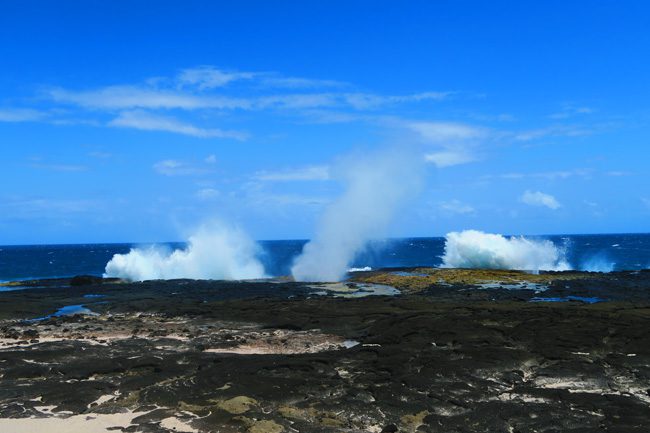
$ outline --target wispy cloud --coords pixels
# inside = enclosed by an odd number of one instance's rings
[[[313,79],[294,77],[289,77],[273,76],[276,74],[268,74],[265,76],[261,76],[261,84],[269,87],[288,88],[292,88],[296,89],[303,88],[315,88],[338,87],[346,87],[350,85],[344,82],[332,80]]]
[[[84,125],[134,128],[143,131],[161,131],[205,138],[228,138],[244,140],[249,134],[223,127],[228,122],[256,112],[268,112],[295,117],[299,120],[313,118],[315,112],[320,111],[320,123],[331,123],[334,115],[340,121],[344,115],[347,121],[373,122],[368,118],[386,115],[378,111],[383,108],[412,104],[443,101],[453,96],[457,92],[429,90],[407,94],[375,93],[356,89],[353,84],[327,79],[283,75],[266,71],[239,71],[204,65],[182,69],[174,75],[145,78],[139,82],[117,83],[91,88],[56,87],[56,83],[49,87],[41,87],[38,102],[38,110],[25,108],[17,109],[0,109],[0,122],[39,121],[60,125]],[[220,128],[204,127],[205,118],[218,118],[222,121]]]
[[[291,88],[295,89],[308,88],[344,87],[349,84],[333,80],[314,79],[298,77],[285,77],[273,72],[253,72],[231,71],[219,69],[213,66],[202,66],[182,70],[175,79],[182,86],[192,86],[196,87],[200,90],[205,90],[223,87],[238,81],[250,81],[263,87],[280,88]]]
[[[107,159],[112,157],[113,156],[111,153],[100,151],[93,151],[88,153],[88,156],[99,159]]]
[[[500,140],[514,142],[529,142],[549,137],[574,137],[592,134],[598,131],[597,125],[571,125],[557,124],[536,128],[509,131],[483,127],[462,122],[413,120],[391,116],[387,110],[398,106],[410,109],[419,104],[435,103],[457,98],[462,92],[426,89],[422,91],[402,94],[362,91],[352,84],[339,81],[311,77],[287,76],[267,71],[241,71],[206,65],[182,69],[176,74],[146,79],[132,83],[120,83],[92,88],[74,88],[52,87],[43,89],[39,104],[44,110],[20,109],[0,109],[0,121],[43,121],[60,124],[74,124],[82,122],[89,125],[135,128],[144,131],[162,131],[198,137],[245,139],[247,134],[224,127],[225,123],[258,112],[269,112],[322,123],[362,122],[386,128],[407,129],[433,147],[426,153],[427,160],[441,167],[449,167],[481,159],[485,143]],[[579,114],[588,114],[594,110],[590,107],[568,104],[563,106],[556,120]],[[512,115],[501,114],[494,116],[485,116],[481,122],[513,121]],[[204,119],[217,117],[221,119],[220,128],[205,127]],[[113,119],[107,122],[108,115]]]
[[[36,110],[32,109],[16,108],[7,108],[1,109],[0,107],[0,122],[21,122],[36,121],[41,120],[47,117],[47,114],[41,111]]]
[[[530,141],[547,137],[575,137],[591,135],[595,132],[593,128],[577,125],[554,125],[546,127],[513,133],[513,138],[518,141]]]
[[[219,190],[212,188],[202,188],[195,193],[195,195],[198,199],[206,201],[212,200],[221,196],[221,192]]]
[[[587,106],[583,106],[572,104],[564,104],[559,112],[554,113],[548,116],[549,118],[554,119],[566,119],[574,116],[591,114],[596,111],[592,108]]]
[[[453,92],[422,92],[420,93],[401,95],[386,95],[388,96],[366,93],[350,93],[342,95],[343,100],[352,107],[359,110],[370,109],[392,104],[426,101],[428,100],[439,101],[447,99]]]
[[[478,159],[476,148],[481,142],[487,139],[489,135],[486,129],[462,123],[448,122],[406,122],[405,126],[419,135],[425,143],[436,148],[425,155],[425,160],[434,164],[440,168],[448,167],[472,162]]]
[[[464,164],[476,161],[478,158],[462,148],[457,150],[446,150],[425,154],[425,161],[435,164],[439,168],[444,168]]]
[[[111,110],[118,110],[139,108],[152,109],[177,109],[188,110],[211,109],[252,109],[252,102],[246,99],[215,95],[211,96],[199,95],[175,89],[161,89],[153,87],[145,87],[129,85],[103,87],[99,89],[83,91],[76,91],[59,88],[51,89],[45,93],[55,102],[70,104],[92,109]]]
[[[153,169],[158,173],[167,176],[182,176],[203,175],[213,172],[210,169],[198,166],[182,161],[169,159],[157,162],[153,165]]]
[[[254,78],[257,74],[249,72],[234,72],[224,71],[211,66],[202,66],[202,67],[183,69],[177,78],[179,84],[195,86],[202,90],[211,89],[224,86],[232,82],[242,80],[249,80]]]
[[[468,140],[473,140],[485,137],[486,131],[481,128],[461,123],[447,122],[410,122],[407,126],[414,131],[420,134],[423,138],[432,143],[443,144],[451,142],[464,142]]]
[[[471,206],[460,201],[456,199],[449,201],[440,203],[439,207],[442,211],[453,214],[471,214],[475,212],[475,209]]]
[[[310,167],[297,168],[297,169],[281,171],[259,171],[252,177],[256,180],[261,181],[271,181],[275,182],[292,181],[315,181],[330,180],[330,172],[328,166],[308,166]]]
[[[255,208],[265,211],[278,212],[286,212],[288,207],[318,207],[323,206],[329,203],[330,199],[322,197],[302,195],[298,194],[275,194],[267,193],[265,194],[253,195],[248,198],[248,205]]]
[[[618,177],[629,176],[633,174],[632,172],[626,171],[609,171],[605,173],[608,176],[614,177]]]
[[[580,177],[587,178],[594,174],[594,170],[587,168],[579,168],[579,169],[538,172],[531,172],[527,173],[521,172],[513,172],[494,175],[486,175],[481,178],[485,180],[494,179],[516,180],[528,178],[533,178],[551,180],[559,180],[568,179],[574,177]]]
[[[544,193],[539,191],[530,191],[526,190],[520,198],[522,202],[528,205],[535,206],[541,206],[546,207],[553,210],[559,209],[561,205],[555,197],[549,194]]]
[[[140,110],[128,111],[120,113],[118,117],[109,122],[109,126],[131,128],[154,131],[164,131],[187,135],[202,138],[229,138],[239,140],[244,140],[248,137],[246,133],[235,131],[225,131],[220,129],[208,128],[202,128],[186,123],[180,121],[172,117],[153,114]]]
[[[100,88],[87,90],[75,90],[60,88],[51,88],[45,91],[45,96],[57,103],[74,105],[95,110],[165,109],[197,110],[208,109],[233,110],[296,109],[331,107],[343,107],[359,110],[373,109],[384,105],[428,101],[440,101],[450,96],[453,92],[437,92],[431,91],[402,95],[385,95],[363,92],[352,92],[347,89],[350,85],[338,81],[295,77],[285,77],[275,73],[228,71],[209,66],[183,69],[176,77],[152,79],[139,84],[112,85]],[[234,90],[229,88],[229,94],[235,93],[240,96],[224,95],[223,88],[234,83],[243,83]],[[309,92],[295,92],[310,88]]]

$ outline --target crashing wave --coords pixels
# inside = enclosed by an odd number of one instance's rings
[[[229,280],[265,278],[264,266],[257,260],[258,245],[244,234],[241,230],[218,223],[213,223],[203,227],[190,237],[186,248],[173,250],[157,245],[144,248],[133,248],[128,254],[115,254],[107,264],[104,277],[116,277],[136,281],[185,278],[198,279],[216,279]]]
[[[565,257],[565,251],[548,240],[529,239],[522,236],[516,237],[508,237],[498,234],[492,234],[474,230],[467,230],[460,232],[447,233],[442,267],[453,268],[476,268],[536,271],[545,270],[561,271],[571,269]]]

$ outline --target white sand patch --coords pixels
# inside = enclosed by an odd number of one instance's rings
[[[20,418],[0,419],[0,431],[3,433],[35,433],[39,432],[58,433],[108,433],[115,432],[110,428],[124,428],[129,427],[134,419],[150,412],[134,412],[128,411],[123,413],[109,414],[93,414],[75,415],[68,417]]]
[[[90,408],[97,405],[97,406],[113,400],[120,396],[121,392],[117,391],[113,394],[108,394],[100,396],[98,399],[90,403],[87,407]]]
[[[388,285],[369,283],[346,283],[338,282],[336,283],[323,283],[313,284],[306,286],[317,290],[311,294],[322,296],[326,296],[329,295],[334,297],[355,298],[370,296],[395,296],[400,294],[400,291],[394,287]]]
[[[92,345],[107,345],[110,340],[119,340],[131,338],[131,335],[114,335],[100,338],[106,342],[102,342],[89,338],[81,338],[72,336],[68,337],[60,336],[50,336],[40,337],[36,339],[38,341],[33,342],[25,340],[18,340],[14,339],[0,338],[0,350],[11,349],[17,347],[23,348],[46,343],[56,343],[72,341],[80,341]]]
[[[40,336],[32,340],[20,339],[0,338],[0,351],[15,348],[24,348],[46,343],[57,343],[73,341],[79,341],[91,345],[99,345],[106,346],[112,342],[134,338],[141,338],[151,340],[162,340],[167,339],[185,342],[190,339],[184,336],[173,334],[162,336],[157,336],[151,337],[145,334],[141,335],[136,335],[124,333],[108,333],[104,334],[98,333],[91,333],[86,336],[69,335],[71,336],[56,335],[50,336]]]
[[[174,417],[164,418],[160,423],[160,426],[168,430],[177,432],[186,433],[198,433],[200,430],[195,429],[190,425]]]
[[[40,412],[46,414],[51,414],[53,409],[54,409],[58,406],[54,405],[51,405],[47,406],[34,406],[35,409]],[[0,422],[1,424],[1,420]]]
[[[299,347],[285,347],[275,344],[270,344],[263,342],[252,344],[246,344],[232,347],[207,349],[203,352],[212,353],[235,354],[243,355],[262,354],[290,354],[315,353],[333,350],[339,350],[345,347],[340,343],[328,343],[315,344],[308,347],[307,346]]]

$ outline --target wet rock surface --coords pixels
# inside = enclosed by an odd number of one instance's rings
[[[21,283],[30,289],[0,292],[0,431],[42,431],[48,421],[51,431],[74,431],[73,423],[82,420],[85,431],[166,432],[591,432],[648,432],[650,414],[650,272],[528,274],[448,270],[401,270],[355,273],[353,281],[340,285],[301,284],[282,280],[232,282],[176,280],[135,283],[108,281],[71,286],[69,280],[49,280]],[[570,297],[598,297],[605,302],[530,302],[534,297],[561,298]],[[91,313],[49,316],[68,305],[81,305]],[[369,286],[376,283],[396,287],[401,294],[387,297]]]

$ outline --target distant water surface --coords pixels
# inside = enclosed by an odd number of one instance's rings
[[[108,261],[116,254],[123,254],[139,244],[78,244],[66,245],[0,246],[0,281],[73,276],[83,274],[101,276]],[[646,269],[650,267],[650,234],[608,234],[604,235],[570,235],[537,237],[551,240],[565,252],[566,258],[573,269],[601,271]],[[358,255],[351,267],[361,268],[368,266],[372,268],[391,267],[440,266],[445,243],[445,238],[405,238],[373,241],[364,252]],[[288,275],[294,259],[301,251],[306,240],[280,240],[276,241],[261,241],[262,253],[260,258],[268,274],[273,276]],[[184,243],[168,243],[171,248],[184,248]]]

